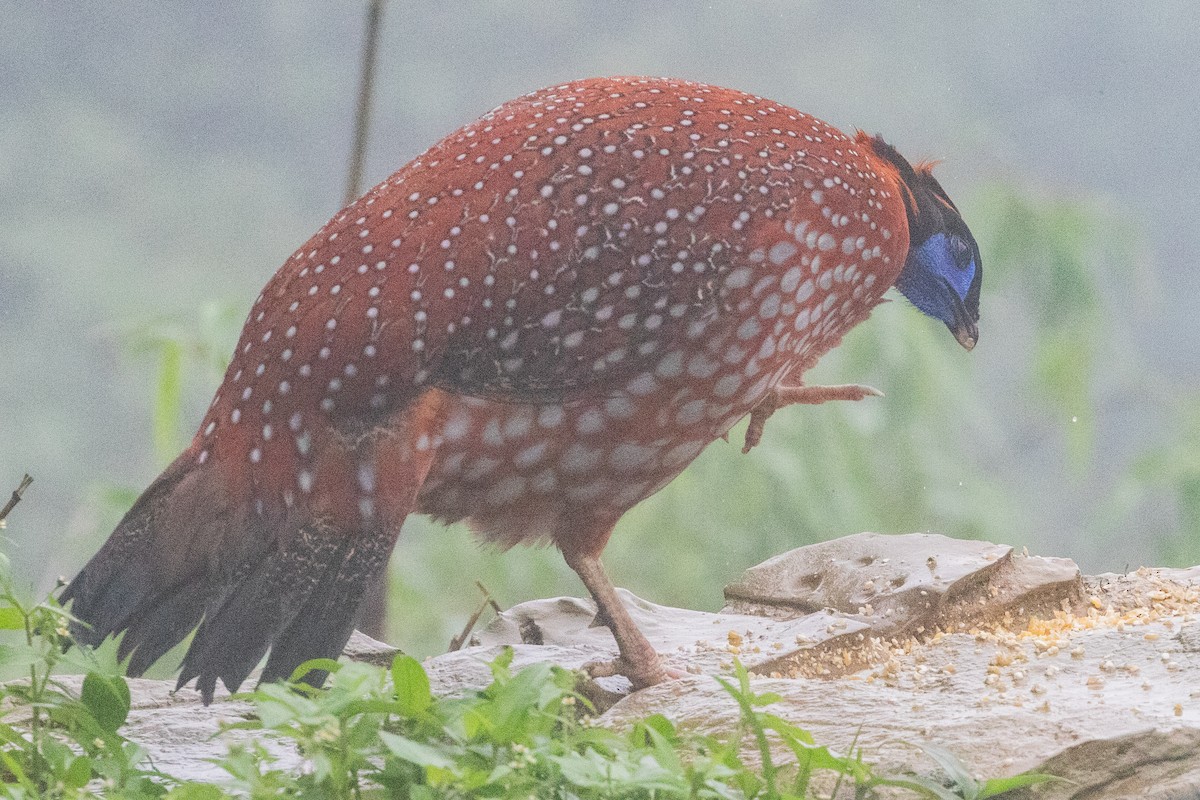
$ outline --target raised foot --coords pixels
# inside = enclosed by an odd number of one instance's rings
[[[761,440],[767,419],[776,411],[788,405],[797,404],[819,404],[833,400],[843,400],[858,401],[870,396],[884,397],[882,392],[870,386],[853,384],[825,386],[779,386],[767,394],[752,411],[749,425],[746,431],[742,453],[749,453]]]

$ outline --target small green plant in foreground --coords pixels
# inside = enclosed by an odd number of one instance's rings
[[[515,797],[562,798],[804,798],[813,773],[826,770],[845,776],[859,792],[877,785],[908,785],[926,795],[925,787],[876,776],[861,760],[837,756],[813,743],[805,731],[754,711],[754,706],[774,699],[752,693],[745,669],[738,667],[738,685],[725,685],[744,710],[740,729],[727,739],[683,733],[662,715],[649,716],[622,733],[593,725],[586,701],[575,692],[576,674],[542,663],[512,674],[510,651],[491,664],[493,681],[484,691],[458,698],[434,698],[422,667],[411,657],[398,656],[388,674],[366,665],[317,662],[305,666],[332,671],[329,689],[317,691],[299,684],[263,686],[251,696],[259,716],[235,727],[270,732],[295,744],[310,766],[302,776],[280,768],[264,746],[235,748],[229,768],[239,788],[252,796],[263,796],[289,784],[307,795],[339,798],[372,794],[402,798]],[[794,754],[798,763],[785,769],[772,765],[765,741],[769,731]],[[744,762],[740,746],[745,733],[763,740],[766,757],[760,769]]]
[[[588,800],[595,798],[777,800],[814,797],[870,797],[876,787],[895,787],[917,797],[982,799],[1048,778],[1030,775],[984,782],[973,780],[949,753],[929,751],[955,783],[951,790],[930,779],[888,777],[878,773],[857,754],[841,755],[815,743],[807,731],[763,709],[780,700],[779,695],[755,693],[748,672],[736,663],[732,680],[717,678],[740,709],[738,725],[725,736],[704,735],[682,729],[662,715],[652,715],[619,732],[597,724],[590,703],[576,691],[578,674],[544,663],[513,673],[511,649],[490,664],[492,681],[486,688],[460,696],[436,697],[424,668],[413,658],[400,654],[388,670],[365,664],[317,660],[303,665],[287,684],[267,684],[239,696],[254,707],[251,719],[226,726],[227,755],[214,762],[230,776],[218,785],[181,781],[155,768],[144,750],[121,734],[132,706],[128,684],[115,665],[108,666],[89,648],[70,646],[70,616],[52,597],[31,602],[14,590],[6,559],[0,557],[0,666],[25,677],[0,685],[0,796],[26,798],[165,798],[169,800],[218,800],[225,797],[357,798],[538,798]],[[329,672],[326,689],[314,689],[298,680],[313,669]],[[81,683],[54,677],[63,670],[85,673]]]
[[[820,784],[834,796],[863,797],[879,786],[908,788],[918,797],[983,799],[1044,778],[1026,776],[998,781],[959,783],[956,792],[931,781],[881,776],[857,756],[842,756],[814,743],[809,732],[759,709],[780,699],[776,694],[755,694],[745,667],[735,665],[735,682],[718,679],[741,709],[739,726],[727,737],[687,733],[659,714],[645,718],[622,733],[594,724],[587,701],[575,692],[577,674],[552,665],[536,664],[513,674],[511,650],[490,664],[493,680],[485,690],[462,697],[438,698],[431,693],[428,677],[418,662],[401,654],[389,671],[357,663],[311,662],[298,670],[321,669],[331,672],[328,690],[315,690],[303,684],[262,686],[249,696],[258,711],[256,719],[230,727],[270,734],[271,739],[293,743],[306,762],[303,772],[279,764],[278,756],[261,743],[235,746],[223,767],[231,773],[234,790],[252,797],[274,796],[285,789],[307,797],[496,798],[738,798],[772,800],[809,797],[814,778],[823,774],[831,778]],[[754,742],[754,764],[747,761],[743,744]],[[776,765],[774,752],[790,754],[789,764]]]
[[[144,766],[146,753],[119,733],[130,709],[130,692],[124,677],[102,670],[87,651],[74,650],[68,659],[63,647],[69,641],[67,626],[70,618],[51,598],[37,603],[26,600],[13,591],[11,580],[0,580],[0,628],[16,641],[0,645],[0,662],[6,669],[22,668],[28,677],[0,686],[0,789],[9,797],[62,797],[85,796],[84,787],[111,792],[112,796],[157,797],[166,792],[165,777]],[[77,693],[64,688],[53,676],[59,667],[88,670]]]
[[[1044,778],[1027,776],[947,789],[933,781],[878,776],[859,756],[841,756],[813,743],[808,732],[760,709],[779,698],[753,692],[748,674],[739,664],[735,682],[721,681],[742,710],[739,727],[728,737],[688,734],[660,715],[649,716],[622,733],[595,725],[586,701],[575,692],[576,674],[544,663],[512,673],[511,650],[491,664],[493,681],[486,689],[461,697],[435,698],[423,668],[412,657],[398,656],[389,670],[358,663],[311,662],[303,667],[330,670],[329,689],[317,690],[300,683],[265,685],[243,696],[255,707],[255,718],[227,726],[226,731],[255,731],[255,737],[234,736],[226,757],[217,762],[230,776],[221,786],[178,781],[143,765],[146,754],[118,733],[129,709],[129,693],[123,678],[89,672],[79,697],[53,685],[45,661],[34,667],[38,681],[5,685],[8,718],[0,724],[5,795],[19,797],[114,797],[204,800],[227,797],[396,798],[739,798],[769,800],[810,797],[810,782],[823,772],[836,779],[831,796],[864,797],[876,786],[908,787],[916,797],[985,798]],[[31,617],[62,619],[62,611],[51,604],[34,609]],[[747,762],[741,744],[756,741],[758,765]],[[795,762],[776,765],[774,752],[789,752]],[[57,646],[61,631],[46,639]]]

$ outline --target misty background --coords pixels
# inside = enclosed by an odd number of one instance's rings
[[[722,586],[750,565],[790,547],[868,529],[891,533],[925,530],[998,541],[1076,560],[1086,572],[1200,563],[1200,270],[1200,164],[1193,153],[1200,120],[1200,31],[1191,2],[1124,3],[606,2],[391,2],[383,20],[365,181],[370,186],[458,127],[513,96],[563,80],[603,74],[667,75],[735,87],[799,108],[842,128],[881,133],[910,159],[942,159],[936,173],[981,242],[985,270],[980,345],[967,355],[946,332],[899,301],[883,306],[810,376],[814,382],[871,382],[889,396],[849,407],[789,408],[772,418],[762,447],[742,457],[739,434],[711,446],[681,478],[623,519],[605,556],[615,582],[657,602],[716,608]],[[138,493],[189,440],[217,385],[247,309],[275,268],[340,207],[352,137],[366,3],[0,2],[0,497],[28,471],[36,480],[9,520],[5,550],[26,582],[44,589],[85,562]],[[473,581],[481,579],[501,605],[582,588],[555,551],[521,550],[500,556],[479,549],[461,527],[447,529],[412,519],[393,558],[390,640],[421,655],[440,650],[480,601]]]

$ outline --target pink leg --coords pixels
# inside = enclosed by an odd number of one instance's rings
[[[631,681],[635,690],[660,683],[670,677],[663,667],[655,650],[636,625],[618,596],[599,559],[598,554],[585,552],[569,547],[563,547],[563,555],[569,566],[577,573],[597,604],[599,617],[612,631],[620,653],[617,659],[605,662],[599,661],[585,665],[585,670],[593,677],[623,675]]]
[[[767,419],[778,409],[794,404],[819,404],[832,400],[844,400],[859,401],[868,396],[882,397],[883,393],[873,387],[853,384],[826,386],[796,386],[782,385],[769,392],[759,404],[752,410],[749,427],[746,432],[743,453],[747,453],[760,442]]]

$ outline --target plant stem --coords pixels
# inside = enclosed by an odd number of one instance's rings
[[[365,31],[358,100],[356,109],[354,139],[348,172],[344,202],[345,206],[354,201],[360,194],[370,115],[370,107],[373,90],[377,48],[385,0],[371,0],[368,9]]]
[[[31,772],[33,778],[37,780],[42,772],[42,751],[40,710],[41,704],[41,692],[38,686],[37,662],[29,665],[30,677],[29,696],[31,716],[30,731],[30,740],[32,745]],[[33,649],[35,636],[32,621],[32,614],[22,606],[13,602],[14,606],[20,609],[23,616],[26,643],[29,648]],[[14,491],[14,499],[6,509],[6,513],[19,499],[19,495]],[[10,603],[15,599],[10,596]]]
[[[2,523],[15,506],[20,502],[23,493],[33,480],[30,475],[25,474],[18,487],[13,491],[9,500],[0,511],[0,523]]]

